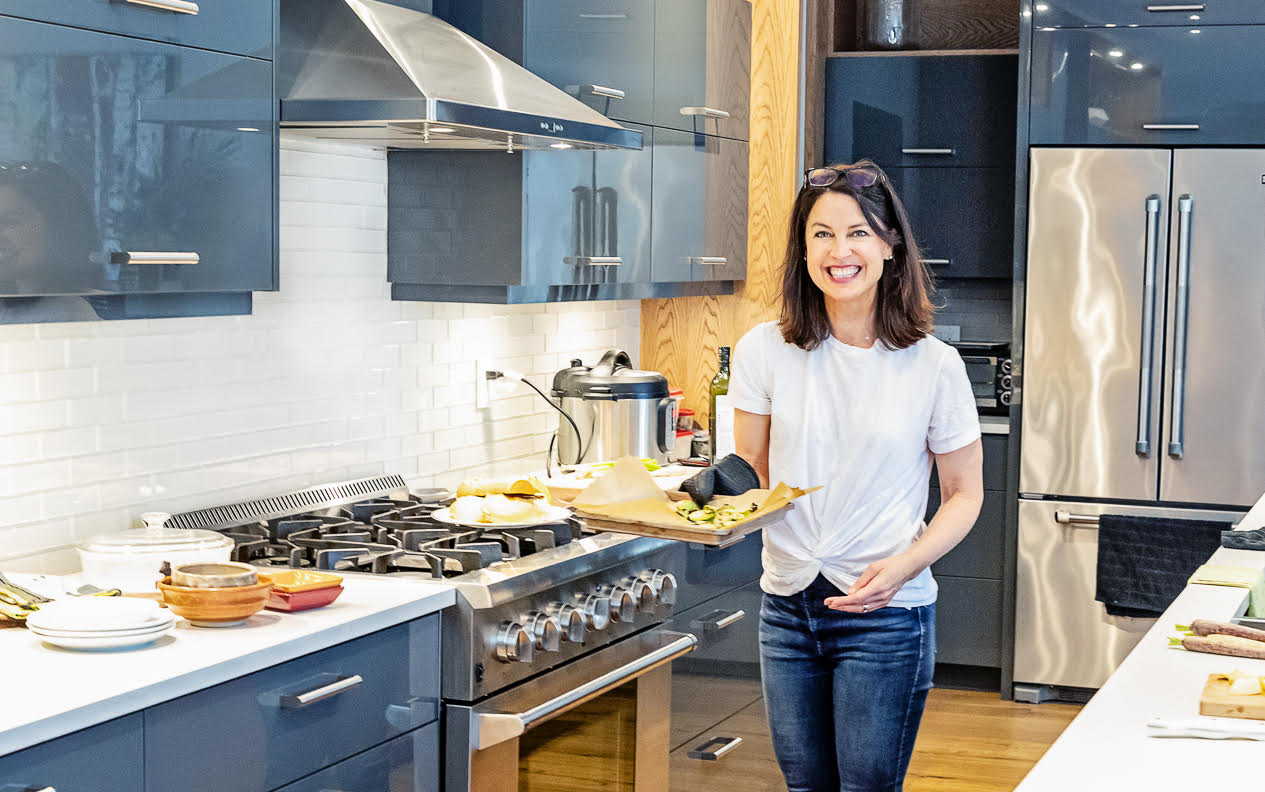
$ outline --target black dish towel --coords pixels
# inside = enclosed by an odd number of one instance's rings
[[[1228,522],[1103,514],[1099,520],[1095,600],[1105,603],[1108,614],[1119,616],[1158,617],[1185,587],[1189,578],[1220,546],[1221,532],[1231,526]]]

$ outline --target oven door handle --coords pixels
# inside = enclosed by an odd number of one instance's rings
[[[693,634],[664,633],[677,637],[663,646],[525,711],[516,713],[479,711],[473,713],[472,743],[475,750],[482,750],[520,736],[535,724],[583,703],[694,650],[699,642]]]

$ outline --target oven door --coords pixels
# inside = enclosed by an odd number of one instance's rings
[[[671,661],[695,649],[697,637],[665,630],[652,630],[629,637],[476,704],[445,703],[445,792],[666,792],[669,745]]]

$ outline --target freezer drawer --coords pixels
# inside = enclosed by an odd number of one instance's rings
[[[1103,604],[1094,600],[1097,557],[1097,528],[1081,524],[1059,522],[1056,514],[1097,516],[1105,513],[1195,519],[1238,520],[1239,512],[1189,510],[1021,499],[1018,508],[1018,557],[1016,578],[1014,678],[1015,682],[1090,688],[1100,687],[1156,620],[1108,616]]]

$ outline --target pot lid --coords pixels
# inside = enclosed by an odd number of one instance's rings
[[[630,357],[624,350],[611,349],[607,351],[596,366],[586,368],[579,359],[571,360],[571,367],[558,372],[554,377],[552,395],[556,397],[574,397],[596,400],[645,399],[665,398],[670,394],[665,376],[655,372],[632,369]]]
[[[146,527],[95,536],[81,543],[78,547],[87,552],[120,554],[159,553],[180,550],[197,550],[216,549],[233,546],[233,541],[228,537],[213,531],[198,529],[179,529],[162,527],[170,515],[162,512],[151,512],[140,515]]]

